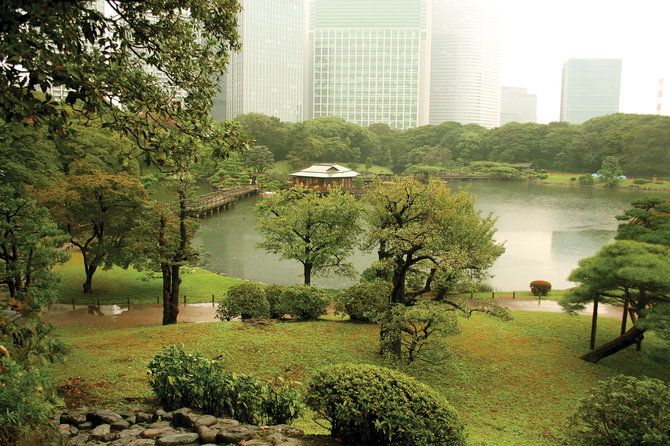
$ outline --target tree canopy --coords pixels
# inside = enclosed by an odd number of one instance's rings
[[[312,274],[325,274],[332,273],[348,275],[353,274],[353,267],[346,260],[356,245],[362,230],[360,223],[360,206],[352,195],[342,193],[338,188],[333,188],[325,195],[321,195],[315,190],[301,186],[296,186],[259,201],[253,212],[258,218],[257,228],[265,239],[258,245],[270,252],[281,254],[282,259],[298,260],[303,265],[304,283],[310,285]]]
[[[105,0],[105,12],[96,9],[96,2],[68,1],[45,3],[41,1],[8,0],[1,3],[0,54],[5,55],[0,70],[0,116],[4,121],[47,125],[55,135],[67,135],[72,115],[87,120],[104,118],[104,125],[131,136],[155,164],[184,171],[192,160],[199,141],[205,139],[215,142],[217,152],[225,152],[231,143],[240,142],[235,126],[213,127],[209,112],[231,51],[238,50],[237,17],[241,5],[235,0],[184,0],[175,2],[128,0]],[[56,87],[66,90],[65,102],[72,107],[66,111],[49,93]]]

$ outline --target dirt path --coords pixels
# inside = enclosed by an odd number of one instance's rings
[[[156,304],[131,305],[130,309],[124,305],[102,305],[99,310],[97,306],[78,305],[74,306],[67,304],[52,304],[44,314],[44,319],[57,325],[62,326],[132,327],[162,325],[162,305]],[[215,317],[216,311],[216,306],[210,303],[202,303],[198,304],[179,304],[178,323],[188,323],[211,322],[218,321]],[[547,300],[542,301],[522,299],[496,298],[496,302],[513,310],[530,311],[561,312],[562,308],[555,301]],[[621,308],[615,306],[600,304],[599,309],[599,317],[616,318],[621,318],[622,312]],[[592,306],[587,306],[586,310],[578,314],[592,315]],[[332,307],[328,313],[332,314]]]

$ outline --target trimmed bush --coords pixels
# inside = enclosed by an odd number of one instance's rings
[[[231,320],[232,318],[240,316],[243,320],[258,318],[266,318],[270,316],[270,306],[265,296],[264,290],[258,285],[252,282],[245,282],[238,285],[233,286],[229,289],[224,297],[219,303],[216,315],[221,320]]]
[[[386,368],[363,364],[343,364],[328,367],[316,373],[309,379],[306,390],[306,404],[319,415],[331,423],[331,435],[352,444],[373,445],[402,445],[407,446],[422,445],[465,445],[464,427],[454,410],[442,396],[427,386],[401,373]]]
[[[535,280],[530,283],[530,288],[532,295],[540,297],[547,296],[551,289],[551,285],[549,282],[542,280]]]
[[[265,295],[269,305],[270,317],[276,319],[280,319],[285,315],[279,311],[281,294],[282,294],[286,287],[286,286],[278,284],[274,284],[266,287],[265,290]]]
[[[593,185],[595,182],[594,178],[592,176],[588,175],[584,175],[577,178],[580,185]]]
[[[573,437],[578,443],[591,446],[607,445],[612,446],[661,446],[670,444],[670,387],[661,380],[620,375],[600,381],[581,402],[577,411],[570,419],[574,426]]]
[[[306,320],[315,319],[326,313],[326,309],[330,303],[325,293],[322,289],[308,285],[292,285],[286,287],[282,293],[277,311],[283,314],[289,314],[293,319]]]
[[[646,184],[651,182],[645,179],[635,179],[633,182],[634,184],[639,185]]]
[[[356,284],[339,292],[335,298],[336,305],[335,308],[337,312],[348,314],[352,320],[364,321],[368,322],[373,320],[381,313],[389,309],[390,303],[391,286],[388,282],[377,280],[370,282]]]

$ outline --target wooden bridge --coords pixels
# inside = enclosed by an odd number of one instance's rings
[[[189,208],[189,211],[199,217],[204,217],[229,208],[236,204],[239,199],[245,197],[258,193],[258,187],[255,185],[242,186],[234,189],[222,190],[201,195],[199,202],[195,205]]]

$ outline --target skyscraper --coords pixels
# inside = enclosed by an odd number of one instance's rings
[[[528,123],[533,123],[537,122],[537,96],[534,94],[529,94],[526,88],[501,87],[500,126],[504,125],[509,122]]]
[[[619,112],[619,105],[622,59],[570,59],[564,64],[562,82],[560,121],[568,122],[574,124],[580,124],[594,117]]]
[[[456,121],[463,124],[474,123],[489,128],[498,127],[500,115],[500,70],[499,17],[495,2],[488,0],[433,0],[432,13],[432,25],[430,95],[430,124],[439,124],[446,121]]]
[[[312,115],[307,118],[323,116],[338,116],[362,126],[383,122],[393,128],[404,129],[427,124],[429,71],[429,33],[427,21],[429,2],[425,0],[314,0],[310,5],[309,49],[313,88],[310,100]]]
[[[232,55],[228,73],[224,76],[222,93],[215,99],[211,115],[218,119],[234,119],[238,114],[254,112],[276,117],[285,122],[298,122],[304,120],[303,98],[303,0],[241,0],[243,11],[239,18],[239,30],[242,47],[241,51]]]

